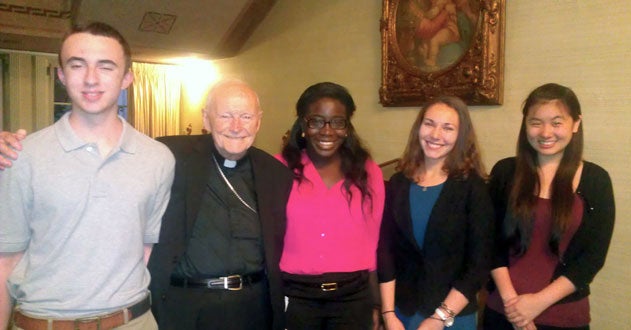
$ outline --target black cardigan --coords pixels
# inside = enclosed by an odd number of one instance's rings
[[[451,288],[455,288],[470,301],[461,314],[469,314],[477,310],[476,294],[488,278],[494,233],[492,204],[484,180],[473,173],[466,179],[448,178],[431,212],[422,249],[418,246],[414,237],[411,217],[409,192],[412,182],[401,173],[396,173],[391,179],[386,190],[386,201],[378,251],[378,272],[380,282],[386,282],[396,279],[395,304],[406,316],[418,312],[430,316],[448,294]]]
[[[578,300],[589,295],[589,285],[599,270],[603,267],[612,235],[615,215],[615,209],[612,184],[608,173],[601,167],[593,163],[585,161],[579,183],[577,193],[582,199],[585,207],[581,224],[571,240],[554,273],[552,281],[560,276],[566,276],[574,285],[577,291],[556,303],[561,303]],[[502,239],[502,227],[507,209],[507,205],[516,166],[516,158],[510,157],[499,161],[493,168],[491,173],[490,188],[491,196],[494,202],[498,232],[497,237],[495,257],[493,268],[507,267],[509,259],[509,248],[506,241]]]

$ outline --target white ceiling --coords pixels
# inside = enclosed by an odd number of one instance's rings
[[[10,49],[56,53],[63,35],[72,23],[83,23],[91,21],[102,21],[115,27],[123,34],[131,45],[134,60],[139,61],[165,63],[176,57],[194,56],[202,58],[214,59],[235,56],[239,50],[273,6],[276,0],[29,0],[0,0],[0,49]]]

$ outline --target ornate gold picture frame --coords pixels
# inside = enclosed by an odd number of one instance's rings
[[[379,94],[381,104],[385,106],[418,106],[431,99],[440,95],[452,95],[460,97],[470,105],[497,105],[503,102],[503,80],[505,9],[505,0],[383,0],[383,14],[380,27],[382,38],[382,83]]]

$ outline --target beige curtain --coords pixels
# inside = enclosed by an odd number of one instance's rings
[[[169,65],[138,63],[134,62],[132,65],[132,71],[134,75],[134,81],[132,85],[131,104],[129,119],[133,126],[141,132],[153,138],[168,135],[179,135],[179,130],[181,83],[175,66]]]

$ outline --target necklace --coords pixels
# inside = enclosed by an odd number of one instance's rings
[[[433,187],[437,185],[442,184],[447,178],[447,176],[442,174],[428,176],[426,172],[424,173],[415,175],[414,180],[416,184],[420,187],[423,192],[426,192],[428,189],[428,187]]]

